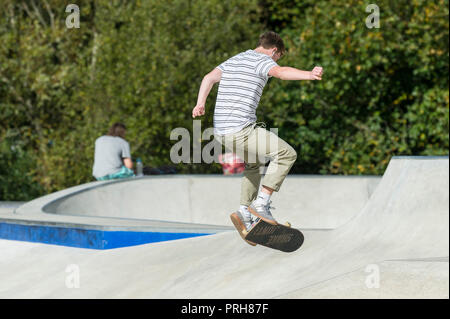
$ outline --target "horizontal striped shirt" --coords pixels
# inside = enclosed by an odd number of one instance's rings
[[[256,121],[256,111],[264,88],[269,78],[268,74],[269,70],[278,64],[272,58],[265,54],[256,52],[253,50],[248,50],[232,57],[216,67],[222,71],[222,75],[219,86],[214,113],[214,132],[218,135],[223,135],[237,132]]]

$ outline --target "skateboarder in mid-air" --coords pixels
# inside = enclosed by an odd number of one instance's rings
[[[256,110],[264,88],[270,76],[284,80],[322,80],[322,67],[316,67],[311,71],[303,71],[295,68],[279,66],[276,62],[285,54],[285,47],[281,38],[277,33],[269,31],[261,34],[257,47],[253,50],[248,50],[230,58],[215,68],[203,78],[199,91],[197,104],[191,113],[193,117],[204,115],[206,100],[214,83],[220,82],[214,112],[214,130],[215,138],[226,147],[231,145],[245,162],[245,168],[241,186],[239,217],[248,231],[258,218],[272,225],[278,225],[270,210],[270,195],[279,189],[297,157],[296,151],[287,143],[271,132],[260,126],[256,123]],[[261,189],[258,191],[261,180],[260,167],[265,164],[261,159],[266,157],[271,160],[261,184]]]

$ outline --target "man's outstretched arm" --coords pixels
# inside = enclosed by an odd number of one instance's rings
[[[305,71],[297,69],[292,67],[288,67],[274,66],[269,71],[268,75],[278,78],[282,80],[321,80],[322,78],[323,71],[322,67],[316,67],[311,71]]]
[[[198,95],[197,104],[192,112],[193,119],[194,117],[204,115],[205,111],[205,106],[206,100],[214,84],[220,81],[223,72],[219,68],[215,68],[203,78],[199,91]]]

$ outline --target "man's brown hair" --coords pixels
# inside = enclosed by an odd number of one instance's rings
[[[285,54],[285,48],[284,43],[281,37],[276,33],[272,31],[267,31],[260,35],[258,44],[258,48],[260,46],[264,48],[265,49],[270,49],[274,47],[276,47],[281,56]]]
[[[117,122],[118,123],[114,123],[110,128],[107,135],[112,136],[118,136],[122,138],[126,138],[125,137],[126,126],[123,123]]]

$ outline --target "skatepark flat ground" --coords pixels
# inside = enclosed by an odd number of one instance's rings
[[[346,217],[340,220],[334,216],[332,222],[326,223],[326,215],[319,219],[306,219],[311,227],[302,230],[305,236],[305,244],[295,253],[284,253],[259,246],[253,247],[246,244],[234,230],[225,230],[213,235],[106,250],[95,250],[7,240],[0,240],[0,298],[256,298],[449,298],[449,231],[449,190],[448,157],[399,157],[392,159],[384,175],[376,184],[362,207],[342,214]],[[74,268],[79,278],[79,286],[72,288],[69,282]],[[11,214],[11,208],[2,208],[0,217]],[[276,210],[274,216],[283,216],[284,210]],[[321,220],[328,226],[321,229]]]

